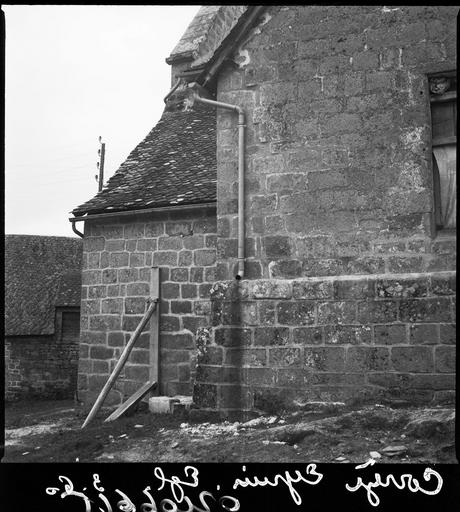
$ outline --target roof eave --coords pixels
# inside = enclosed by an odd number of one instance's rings
[[[94,213],[82,212],[80,216],[73,212],[75,216],[68,219],[71,222],[75,222],[88,221],[96,219],[111,218],[132,215],[142,215],[156,213],[184,211],[208,209],[216,208],[217,201],[211,201],[204,203],[197,203],[181,205],[171,205],[162,207],[150,208],[146,208],[134,210],[122,210],[98,213]]]

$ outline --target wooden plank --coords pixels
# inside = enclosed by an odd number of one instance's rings
[[[149,375],[150,381],[159,382],[159,338],[160,308],[159,306],[150,319],[150,330],[149,353]],[[158,300],[158,305],[160,298],[160,269],[157,267],[152,267],[151,278],[150,294],[152,298]],[[155,389],[153,393],[155,395],[159,395],[159,384]]]
[[[441,102],[452,101],[456,99],[457,95],[456,91],[448,91],[443,94],[438,96],[436,95],[430,96],[430,102],[433,103]]]
[[[432,145],[433,147],[447,145],[451,144],[453,145],[457,143],[457,137],[455,136],[447,136],[443,137],[438,137],[433,139],[432,141]]]
[[[152,388],[157,386],[157,382],[148,381],[128,399],[115,410],[109,417],[104,420],[106,422],[114,421],[127,411],[133,406],[139,402]]]
[[[159,306],[158,302],[154,300],[150,300],[150,304],[141,321],[125,347],[112,373],[104,386],[92,408],[81,428],[84,428],[95,416],[99,410],[118,376],[121,372],[138,338],[155,310],[159,310]]]

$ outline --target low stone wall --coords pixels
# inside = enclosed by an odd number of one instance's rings
[[[203,409],[218,410],[223,417],[243,411],[276,411],[313,400],[341,400],[352,401],[409,400],[413,403],[424,402],[440,402],[453,399],[455,384],[455,271],[419,274],[385,274],[369,276],[340,276],[283,280],[225,281],[216,283],[212,291],[212,328],[202,331],[194,395],[195,402]]]
[[[77,386],[78,341],[70,342],[56,341],[56,336],[24,336],[20,337],[8,337],[5,341],[5,401],[15,401],[21,399],[73,399]]]

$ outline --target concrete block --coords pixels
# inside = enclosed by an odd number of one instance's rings
[[[172,412],[172,405],[173,401],[171,397],[161,396],[157,396],[155,397],[151,397],[148,402],[149,404],[149,411],[156,414],[163,414]]]

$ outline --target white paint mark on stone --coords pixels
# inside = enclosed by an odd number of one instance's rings
[[[412,74],[409,70],[408,75],[409,86],[408,88],[409,100],[409,104],[411,105],[415,105],[413,90],[413,78],[415,78],[415,75],[412,75]]]
[[[319,79],[320,80],[321,88],[321,92],[324,92],[324,76],[321,76],[316,73],[313,78],[315,79]]]
[[[240,68],[241,68],[249,64],[250,62],[250,58],[248,50],[239,50],[238,55],[245,60],[242,61],[238,64]]]

